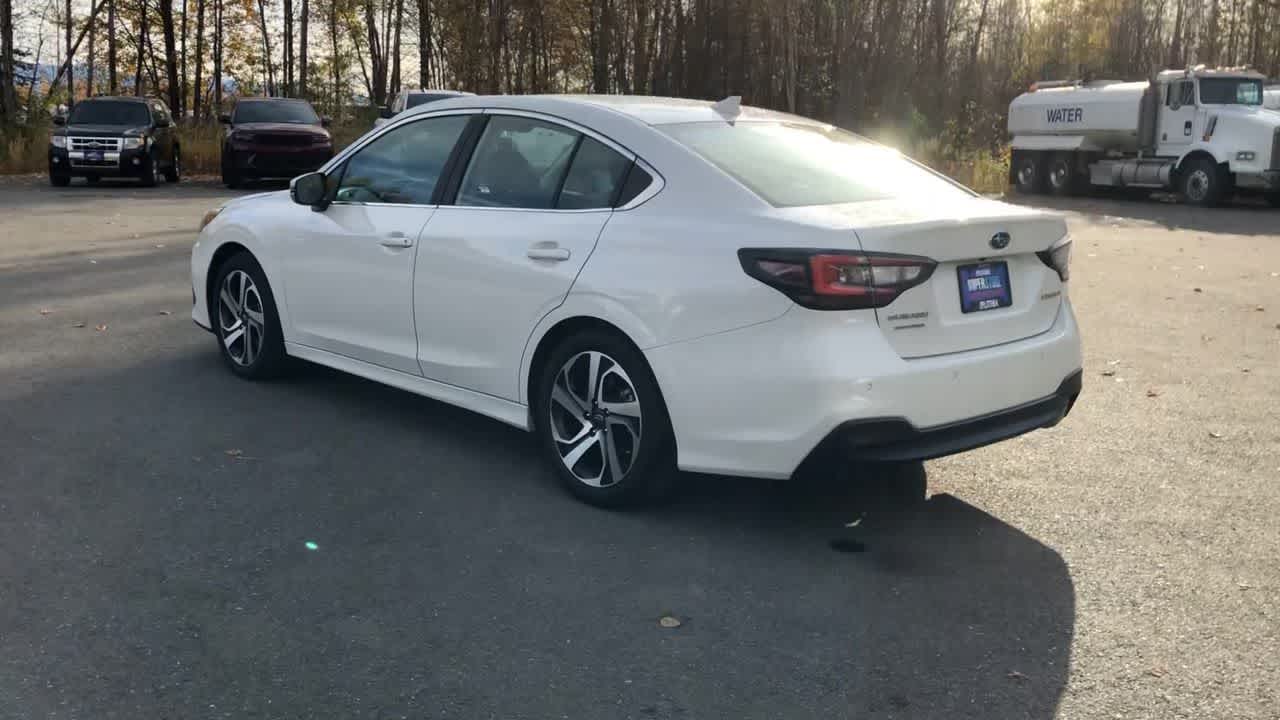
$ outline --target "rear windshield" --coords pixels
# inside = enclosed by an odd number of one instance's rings
[[[406,103],[406,108],[410,108],[439,100],[449,99],[458,96],[450,94],[434,93],[415,93],[408,95]]]
[[[74,106],[68,122],[75,124],[127,125],[132,126],[150,124],[150,115],[146,105],[141,102],[96,100],[82,102]]]
[[[233,123],[256,123],[260,122],[279,123],[317,124],[321,121],[308,102],[302,101],[249,101],[237,103],[234,113]]]
[[[927,201],[934,197],[963,197],[972,195],[960,186],[904,158],[895,151],[838,129],[812,125],[772,122],[740,121],[735,124],[702,122],[659,126],[661,130],[734,178],[772,205],[780,207],[825,205],[903,197]]]

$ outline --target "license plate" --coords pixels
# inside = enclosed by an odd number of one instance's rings
[[[91,162],[102,162],[104,159],[104,155],[102,151],[94,150],[87,150],[85,153],[85,160]]]
[[[1007,262],[992,262],[959,266],[957,270],[960,292],[960,304],[963,313],[970,313],[1010,306],[1012,301]]]

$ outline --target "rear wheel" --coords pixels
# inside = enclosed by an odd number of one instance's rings
[[[57,187],[65,187],[69,186],[71,179],[70,175],[60,174],[55,174],[51,173],[49,179],[52,186]]]
[[[1015,188],[1021,194],[1039,194],[1044,192],[1045,184],[1045,174],[1040,155],[1032,152],[1022,152],[1015,155],[1013,168]]]
[[[282,333],[273,295],[264,273],[255,258],[245,251],[230,258],[217,269],[211,315],[220,351],[229,368],[239,376],[255,380],[267,379],[279,375],[285,368],[286,358]]]
[[[1054,195],[1064,196],[1075,194],[1076,186],[1076,175],[1073,155],[1069,153],[1057,153],[1051,157],[1047,170],[1047,184]]]
[[[540,372],[535,391],[534,418],[540,449],[562,483],[578,499],[601,507],[620,507],[655,500],[670,492],[675,478],[674,443],[665,405],[647,363],[630,342],[612,333],[594,330],[573,334],[552,350]]]
[[[1226,174],[1212,158],[1198,157],[1186,164],[1181,173],[1181,191],[1188,203],[1204,207],[1211,207],[1220,204],[1224,198],[1227,181]]]

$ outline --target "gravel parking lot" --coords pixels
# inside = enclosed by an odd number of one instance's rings
[[[1066,213],[1075,239],[1072,292],[1086,341],[1086,391],[1060,427],[927,465],[931,498],[917,509],[890,509],[862,480],[828,474],[790,483],[690,476],[672,506],[626,514],[593,510],[566,497],[540,467],[530,441],[516,430],[434,402],[311,366],[273,385],[244,383],[223,369],[211,337],[190,322],[189,249],[200,215],[232,194],[213,184],[50,188],[42,178],[0,179],[0,718],[371,718],[1280,718],[1280,211],[1246,206],[1208,211],[1152,200],[1038,200]]]

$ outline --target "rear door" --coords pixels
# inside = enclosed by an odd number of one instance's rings
[[[519,367],[525,344],[536,323],[564,299],[612,213],[612,205],[633,156],[589,131],[558,120],[525,113],[506,112],[490,116],[459,182],[454,204],[439,207],[424,230],[419,243],[414,284],[414,303],[421,370],[430,379],[517,401]]]
[[[1066,235],[1065,223],[1055,216],[993,201],[969,198],[941,205],[889,200],[861,203],[856,206],[856,234],[865,251],[925,256],[938,263],[929,280],[904,292],[890,304],[876,310],[878,322],[892,347],[904,358],[926,357],[993,346],[1043,333],[1052,326],[1058,314],[1064,287],[1056,272],[1035,253],[1047,250]]]

